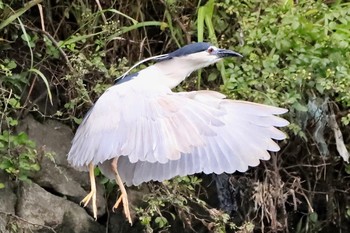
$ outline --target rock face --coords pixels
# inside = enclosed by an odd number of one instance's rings
[[[40,228],[46,228],[48,231],[50,228],[58,230],[60,232],[103,232],[105,229],[90,216],[86,213],[86,211],[77,204],[63,198],[53,195],[35,183],[23,183],[19,189],[19,199],[17,205],[17,215],[28,222],[21,222],[21,228],[27,228],[33,230]]]
[[[30,116],[23,120],[18,129],[19,132],[23,131],[27,133],[30,139],[36,142],[37,147],[46,152],[52,153],[51,158],[43,156],[40,162],[41,170],[33,175],[31,183],[25,182],[11,181],[6,174],[0,173],[0,182],[5,184],[5,188],[0,189],[0,233],[13,232],[9,230],[13,226],[26,232],[65,232],[83,233],[86,232],[105,232],[107,228],[91,218],[91,209],[85,209],[78,204],[90,191],[89,177],[87,172],[80,172],[69,166],[67,162],[66,156],[70,147],[73,134],[69,127],[53,120],[48,120],[42,124],[35,120]],[[104,197],[104,187],[97,181],[97,195],[98,215],[101,216],[105,214],[106,201]],[[88,208],[92,208],[89,203]]]
[[[31,176],[31,182],[12,181],[5,173],[0,170],[0,183],[5,183],[5,188],[0,189],[0,233],[25,232],[44,233],[48,232],[65,233],[135,232],[141,232],[142,226],[135,226],[131,227],[126,220],[122,208],[118,208],[114,214],[111,210],[117,198],[117,193],[114,189],[109,195],[105,195],[104,187],[100,183],[97,177],[97,192],[98,222],[91,217],[92,213],[91,202],[86,209],[79,205],[80,201],[90,192],[90,186],[88,173],[76,170],[69,165],[66,157],[71,145],[73,134],[69,127],[57,121],[48,120],[43,123],[36,121],[32,116],[28,116],[27,118],[21,121],[21,125],[17,128],[19,132],[26,132],[31,140],[36,142],[39,151],[50,152],[52,156],[43,156],[40,160],[40,171]],[[144,190],[134,189],[128,189],[130,204],[137,203],[145,192]],[[106,200],[105,196],[109,197],[109,201]]]
[[[5,174],[0,170],[0,181],[6,186],[2,189],[0,189],[0,233],[9,233],[6,228],[7,222],[11,221],[10,220],[10,216],[15,215],[15,207],[17,199],[16,194],[15,194],[13,189],[13,185],[8,179],[7,175]]]
[[[33,181],[46,189],[66,197],[74,202],[78,203],[87,195],[90,190],[89,176],[87,172],[80,172],[69,166],[67,159],[67,155],[71,145],[71,141],[73,137],[73,133],[69,127],[59,122],[51,120],[47,120],[43,125],[30,116],[23,120],[19,130],[27,133],[30,139],[35,141],[38,147],[42,147],[45,152],[52,152],[53,160],[44,156],[40,164],[41,170],[32,177]],[[105,212],[104,191],[102,186],[98,184],[97,200],[99,208],[98,210],[99,216]],[[91,208],[90,204],[87,208]]]

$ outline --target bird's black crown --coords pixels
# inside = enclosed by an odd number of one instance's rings
[[[210,46],[213,46],[209,43],[205,42],[196,42],[198,43],[193,43],[180,48],[170,53],[166,56],[161,58],[156,59],[157,62],[162,61],[168,60],[173,58],[176,57],[186,56],[187,55],[200,52],[207,50]]]

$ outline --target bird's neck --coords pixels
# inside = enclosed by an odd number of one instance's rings
[[[151,82],[169,87],[171,89],[179,84],[194,71],[200,68],[199,66],[194,64],[190,62],[184,62],[177,59],[170,59],[172,60],[159,62],[140,71],[140,77],[146,82]]]

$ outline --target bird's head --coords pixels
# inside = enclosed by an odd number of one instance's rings
[[[148,61],[154,61],[157,63],[141,71],[137,75],[129,76],[130,77],[138,77],[138,81],[142,76],[149,82],[152,78],[149,77],[158,78],[162,79],[160,81],[172,88],[176,86],[194,71],[215,63],[224,58],[229,57],[242,57],[242,55],[236,52],[230,50],[217,48],[217,47],[205,42],[199,42],[197,43],[189,44],[170,53],[154,56],[143,60],[137,63],[128,70],[120,79],[121,80],[133,69],[137,66]]]
[[[215,63],[223,58],[228,57],[242,57],[242,55],[236,52],[230,50],[217,48],[209,43],[201,42],[190,44],[175,51],[165,55],[163,57],[156,59],[159,63],[160,62],[168,61],[168,63],[181,64],[189,65],[194,70],[205,67],[214,63]]]

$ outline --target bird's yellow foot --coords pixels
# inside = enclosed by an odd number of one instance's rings
[[[89,194],[84,198],[83,199],[80,203],[81,205],[82,203],[85,208],[89,202],[91,202],[90,201],[92,197],[92,204],[93,212],[93,216],[96,221],[97,217],[97,212],[96,195],[96,186],[94,174],[94,167],[92,163],[90,163],[89,166],[89,173],[91,186],[91,190]]]
[[[131,216],[129,206],[127,195],[126,192],[125,194],[121,194],[121,195],[117,200],[115,204],[112,209],[113,209],[113,212],[116,208],[117,209],[121,202],[123,203],[124,213],[130,224],[132,224]]]
[[[119,175],[117,168],[117,164],[118,158],[114,158],[111,164],[114,172],[115,173],[116,181],[119,186],[121,191],[121,195],[117,200],[114,206],[113,205],[113,210],[117,208],[121,202],[123,203],[124,213],[130,224],[132,225],[132,222],[130,212],[128,199],[126,190],[122,181]]]

